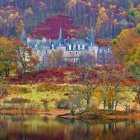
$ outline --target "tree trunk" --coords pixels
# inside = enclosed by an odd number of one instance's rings
[[[104,109],[105,111],[106,108],[106,100],[103,101]]]
[[[116,109],[117,111],[118,101],[116,101],[115,107],[115,111]]]
[[[108,103],[108,110],[111,110],[112,108],[112,104],[110,103]]]
[[[86,103],[86,110],[89,110],[89,106],[90,100],[88,98],[86,101],[87,105]]]
[[[5,68],[5,75],[7,78],[10,74],[10,71],[8,67],[6,70]]]
[[[112,101],[111,105],[111,109],[114,110],[114,101]]]

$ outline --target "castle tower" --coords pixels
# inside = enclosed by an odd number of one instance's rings
[[[21,34],[21,42],[24,44],[28,43],[27,42],[26,31],[25,33],[24,27]]]

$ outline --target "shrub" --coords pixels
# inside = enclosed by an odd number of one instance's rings
[[[69,102],[65,99],[61,99],[61,100],[57,102],[57,108],[60,109],[70,109],[70,107]]]
[[[20,87],[14,86],[10,86],[8,89],[9,94],[19,94],[20,93],[19,88]]]
[[[48,105],[49,101],[47,100],[43,100],[45,99],[41,100],[43,104],[45,109],[48,109]]]
[[[31,89],[26,87],[21,87],[15,86],[11,86],[10,88],[9,86],[8,92],[14,94],[18,94],[22,93],[23,94],[30,93],[31,91]]]
[[[75,113],[74,109],[71,109],[70,112],[71,115],[75,115]]]
[[[65,93],[64,96],[69,96],[69,94],[67,93]]]
[[[9,87],[2,85],[0,85],[0,97],[3,97],[8,94],[7,88]]]
[[[10,100],[6,100],[8,99],[2,101],[4,102],[2,103],[6,104],[11,103]]]
[[[37,88],[36,90],[39,92],[53,91],[56,92],[56,91],[61,92],[65,92],[63,91],[68,90],[68,87],[66,86],[62,86],[54,84],[46,83],[42,83],[44,84],[40,84]]]
[[[34,110],[39,108],[39,106],[37,104],[33,103],[32,103],[28,105],[26,109],[29,110]]]
[[[10,102],[8,103],[19,104],[29,103],[31,101],[29,99],[19,98],[12,98]]]
[[[24,94],[32,92],[31,91],[31,89],[24,87],[20,87],[19,90],[19,92]]]

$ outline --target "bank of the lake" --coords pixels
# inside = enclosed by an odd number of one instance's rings
[[[44,115],[42,114],[48,115],[57,116],[55,117],[60,116],[68,115],[70,111],[70,110],[57,109],[49,110],[24,110],[18,109],[16,110],[0,110],[0,114],[5,114],[16,115],[20,114],[24,115],[28,115],[32,114],[37,115]]]
[[[140,120],[140,112],[133,112],[119,111],[103,110],[94,110],[96,111],[91,111],[80,113],[75,114],[73,115],[69,114],[65,115],[60,115],[60,117],[65,118],[73,119],[88,120],[92,120],[96,119],[103,120],[126,120],[124,119],[129,120],[129,119],[132,120],[130,119],[135,120]]]
[[[85,121],[98,119],[99,120],[130,120],[128,119],[133,120],[140,120],[140,112],[131,112],[119,111],[103,110],[87,111],[80,113],[78,113],[78,112],[72,115],[71,113],[70,115],[70,110],[58,109],[54,109],[52,110],[0,110],[0,114],[19,115],[17,114],[26,115],[31,115],[29,114],[38,115],[48,115],[52,116],[57,117],[68,119],[74,119],[85,120]]]

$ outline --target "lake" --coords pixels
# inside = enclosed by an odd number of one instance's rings
[[[140,140],[140,121],[133,121],[135,120],[127,121],[112,121],[104,123],[99,121],[100,120],[95,120],[87,123],[87,122],[70,119],[63,119],[52,117],[48,117],[44,115],[32,115],[28,116],[10,115],[0,115],[0,140]]]

